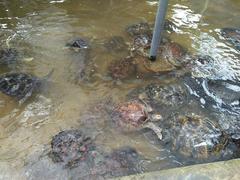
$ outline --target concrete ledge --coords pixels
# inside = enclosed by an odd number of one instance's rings
[[[240,180],[240,159],[235,159],[233,160],[210,163],[204,164],[189,166],[159,171],[140,174],[134,175],[118,178],[116,179],[123,180],[160,180],[165,180],[163,179],[172,180],[186,180],[190,179],[199,180],[217,180],[215,179],[224,180]]]

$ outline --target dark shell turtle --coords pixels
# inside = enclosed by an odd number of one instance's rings
[[[221,156],[221,151],[225,148],[228,142],[228,138],[224,132],[221,129],[218,124],[211,121],[207,118],[193,114],[188,115],[176,115],[174,116],[166,122],[167,126],[165,128],[163,124],[161,126],[166,133],[163,132],[163,136],[166,141],[165,142],[170,145],[172,151],[176,153],[181,158],[198,159],[199,161],[203,160],[207,160],[208,158],[215,157],[213,158]]]
[[[89,47],[88,42],[81,38],[77,38],[79,39],[76,39],[66,44],[67,46],[75,49],[88,49]]]
[[[187,60],[186,70],[187,70],[192,73],[190,74],[195,77],[203,77],[208,78],[216,76],[218,74],[217,72],[219,67],[216,67],[215,62],[215,61],[211,56],[207,55],[196,55],[192,56],[189,56]]]
[[[135,65],[133,60],[132,57],[128,56],[128,57],[122,59],[118,61],[112,63],[109,67],[109,72],[112,78],[115,79],[121,79],[121,80],[129,77],[135,74],[136,72],[136,65]]]
[[[150,26],[147,22],[139,22],[141,23],[137,23],[130,25],[126,28],[126,31],[130,36],[134,37],[139,35],[148,34],[152,34],[152,30]]]
[[[142,100],[161,113],[161,115],[165,118],[171,114],[174,111],[180,110],[184,105],[188,103],[189,97],[187,89],[182,85],[177,83],[175,84],[169,83],[171,84],[164,84],[152,83],[148,85],[139,89],[136,89],[132,91],[128,94],[128,97],[133,98],[137,98]]]
[[[51,71],[47,76],[41,79],[30,74],[22,73],[10,73],[2,74],[0,77],[0,91],[5,94],[12,97],[15,97],[22,102],[24,102],[27,98],[31,96],[33,92],[37,91],[41,86],[43,84],[44,80],[47,80],[51,75],[53,71]]]
[[[225,38],[238,50],[240,50],[240,29],[236,28],[225,28],[221,29],[221,35]]]
[[[0,52],[0,65],[9,65],[13,64],[17,62],[18,52],[17,50],[12,48],[7,48],[9,49],[1,49]]]
[[[86,157],[91,149],[93,149],[94,146],[90,137],[88,137],[81,132],[83,131],[77,130],[67,130],[59,133],[52,138],[51,145],[51,151],[49,155],[54,162],[63,162],[66,167],[72,168],[77,166],[79,162],[83,161]]]
[[[105,155],[104,161],[100,163],[94,168],[93,172],[95,172],[95,174],[101,174],[104,178],[108,178],[115,177],[124,176],[139,173],[143,170],[142,169],[140,165],[140,157],[136,150],[130,147],[122,147],[122,148],[115,150],[110,154],[106,156]]]
[[[240,146],[240,119],[239,115],[236,115],[225,112],[223,113],[215,112],[217,113],[213,113],[215,118],[218,120],[218,123],[221,127],[229,136],[234,142],[238,142]]]
[[[240,84],[237,82],[230,80],[218,80],[200,78],[190,77],[185,77],[184,79],[185,83],[188,88],[190,93],[194,96],[201,102],[204,107],[212,108],[221,110],[222,111],[228,111],[235,114],[240,114],[240,94],[239,96],[240,88]]]
[[[109,51],[119,52],[120,51],[126,50],[128,47],[124,40],[124,38],[120,36],[114,36],[106,40],[106,42],[104,44],[105,48]]]
[[[162,139],[161,130],[160,128],[155,125],[152,121],[156,121],[162,119],[161,115],[157,114],[152,115],[148,114],[153,111],[152,110],[150,106],[144,105],[141,103],[137,101],[128,101],[130,102],[126,102],[118,104],[114,109],[111,115],[113,121],[116,126],[120,127],[123,132],[129,132],[134,131],[145,128],[148,128],[154,131],[157,135],[159,139]]]
[[[126,32],[131,36],[134,37],[140,35],[146,34],[151,35],[153,31],[153,25],[146,22],[140,22],[138,23],[137,23],[130,25],[126,28]],[[175,26],[175,24],[171,22],[172,21],[166,19],[165,21],[164,28],[164,29],[169,31],[173,31],[173,30]]]

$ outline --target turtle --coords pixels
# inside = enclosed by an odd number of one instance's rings
[[[52,138],[51,145],[51,150],[49,154],[49,156],[52,160],[53,162],[57,163],[62,162],[66,168],[73,168],[78,166],[78,164],[86,158],[87,158],[89,152],[95,150],[95,146],[91,138],[85,135],[81,130],[76,129],[73,129],[69,130],[61,131]]]
[[[222,28],[221,31],[221,35],[227,40],[238,50],[240,50],[240,29],[238,28]]]
[[[227,111],[234,114],[240,114],[240,96],[239,94],[240,90],[240,86],[239,82],[231,80],[211,79],[187,76],[185,77],[184,78],[184,82],[192,96],[196,97],[202,104],[202,106],[213,109],[217,109],[221,111]]]
[[[137,151],[134,148],[127,146],[126,147],[122,147],[118,149],[113,150],[112,152],[104,156],[103,160],[98,163],[93,167],[92,171],[92,175],[100,175],[105,178],[110,178],[122,176],[139,173],[142,172],[142,168],[140,164],[141,157],[140,156]]]
[[[130,25],[126,27],[126,32],[132,37],[133,37],[144,34],[152,34],[152,29],[148,23],[146,22],[138,22],[140,23],[135,23]]]
[[[133,58],[135,62],[135,64],[137,64],[143,67],[141,68],[147,72],[158,73],[160,73],[171,72],[180,68],[185,67],[189,59],[188,56],[186,49],[179,44],[170,40],[166,38],[163,38],[160,46],[157,53],[158,60],[154,62],[149,61],[149,53],[151,45],[151,41],[152,39],[150,35],[149,35],[143,34],[145,35],[140,35],[136,36],[134,40],[130,49],[130,53]]]
[[[240,119],[239,115],[235,115],[227,112],[216,112],[212,113],[214,116],[218,121],[218,123],[222,129],[226,132],[233,142],[237,142],[240,143]]]
[[[17,50],[13,48],[7,48],[5,49],[1,49],[0,52],[0,65],[6,66],[8,67],[16,64],[17,63],[19,54]]]
[[[129,98],[139,99],[145,102],[151,106],[153,108],[160,112],[163,117],[166,118],[173,112],[179,111],[182,107],[190,102],[189,98],[189,94],[186,87],[180,83],[175,83],[172,82],[168,83],[151,83],[143,87],[138,88],[133,90],[129,92],[128,97]]]
[[[113,79],[122,80],[127,78],[135,74],[136,72],[136,65],[135,65],[133,60],[131,56],[127,56],[127,57],[121,59],[117,61],[114,61],[108,68],[109,73],[110,75]]]
[[[17,100],[18,100],[22,103],[29,98],[32,94],[34,92],[38,90],[39,90],[49,77],[52,75],[53,71],[53,69],[48,75],[43,78],[39,78],[31,74],[20,72],[13,72],[7,73],[0,75],[0,91],[5,94],[11,97],[17,98]]]
[[[153,31],[153,24],[149,24],[148,22],[140,22],[132,24],[128,26],[127,25],[126,32],[132,37],[134,37],[140,35],[146,34],[151,35]],[[175,24],[169,20],[167,19],[166,18],[164,25],[164,29],[168,31],[173,31],[174,27],[175,29]]]
[[[125,42],[124,38],[120,36],[113,36],[111,37],[104,42],[104,46],[108,51],[117,52],[126,50],[128,47],[126,43]]]
[[[154,131],[160,140],[161,138],[162,140],[161,128],[157,127],[153,122],[158,121],[162,119],[161,115],[156,113],[152,114],[149,113],[153,112],[153,110],[150,106],[146,104],[136,100],[133,100],[121,103],[120,103],[114,108],[112,113],[111,114],[111,118],[115,125],[116,126],[122,130],[120,131],[127,132],[131,132],[139,130],[146,128],[148,128]]]
[[[81,38],[76,38],[76,39],[66,44],[66,46],[71,48],[78,49],[88,49],[89,47],[89,46],[86,40],[85,40]]]
[[[163,138],[162,142],[169,146],[172,152],[176,154],[176,156],[187,161],[192,160],[194,161],[197,160],[200,162],[205,161],[212,158],[218,158],[221,156],[224,149],[227,145],[229,140],[227,135],[225,133],[216,122],[210,120],[209,118],[202,115],[198,115],[193,113],[185,113],[181,114],[174,114],[171,118],[164,122],[160,125],[163,129]]]

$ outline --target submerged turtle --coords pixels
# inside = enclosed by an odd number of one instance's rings
[[[153,31],[153,24],[150,25],[149,23],[145,22],[140,22],[138,23],[137,23],[130,25],[126,28],[126,32],[131,36],[134,37],[140,35],[146,34],[151,35]],[[165,30],[172,31],[174,29],[175,25],[175,24],[171,22],[172,21],[166,19],[165,21],[164,28]]]
[[[222,111],[228,111],[234,114],[240,114],[240,96],[239,94],[240,90],[240,86],[239,82],[237,82],[230,80],[216,80],[200,78],[190,77],[186,77],[184,78],[185,84],[188,88],[190,93],[194,96],[201,102],[204,107],[208,107],[221,110]]]
[[[0,75],[0,91],[5,94],[9,96],[14,97],[23,102],[29,97],[31,96],[33,92],[37,91],[51,75],[53,72],[52,70],[48,75],[43,78],[39,78],[34,76],[33,75],[19,72],[20,73],[8,73]]]
[[[108,155],[105,156],[102,162],[98,163],[97,164],[92,170],[92,174],[100,175],[105,178],[109,178],[123,176],[139,173],[142,171],[142,167],[140,165],[140,157],[137,151],[134,149],[130,147],[122,147],[122,148],[114,150],[113,152]]]
[[[127,49],[127,44],[125,42],[123,37],[119,36],[114,36],[106,40],[106,42],[104,44],[105,48],[109,51],[112,51],[117,52],[122,51]]]
[[[152,34],[152,30],[150,26],[147,22],[139,22],[141,23],[137,23],[130,25],[126,28],[126,31],[130,36],[134,37],[139,35],[148,34]]]
[[[240,29],[236,28],[225,28],[221,29],[221,35],[225,38],[238,50],[240,50]]]
[[[81,38],[78,38],[66,44],[68,47],[76,49],[88,49],[89,47],[89,46],[87,42],[86,40],[85,42],[85,40]]]
[[[122,131],[127,132],[129,132],[139,130],[144,128],[148,128],[154,131],[160,140],[161,138],[162,140],[161,128],[155,125],[152,121],[157,121],[162,119],[161,115],[157,114],[150,114],[152,111],[151,107],[148,106],[141,103],[137,101],[130,101],[128,102],[120,103],[119,105],[115,107],[111,115],[112,119],[116,126],[120,127]]]
[[[115,79],[124,79],[133,75],[136,73],[136,65],[135,65],[133,60],[131,56],[129,56],[127,57],[122,59],[118,61],[112,63],[109,67],[109,72],[112,78]]]
[[[17,62],[18,52],[16,49],[12,48],[7,48],[9,49],[1,49],[0,52],[0,65],[11,65],[16,63]]]
[[[63,162],[66,167],[72,168],[77,166],[79,162],[83,161],[87,156],[90,150],[92,150],[94,146],[92,142],[91,138],[83,134],[82,131],[78,130],[67,130],[59,133],[52,138],[51,145],[51,151],[49,155],[54,162]]]
[[[128,97],[133,98],[137,98],[142,100],[147,103],[155,109],[159,111],[165,119],[168,115],[170,115],[173,111],[180,110],[185,104],[189,103],[188,100],[188,93],[186,88],[180,84],[176,83],[177,84],[164,84],[152,83],[142,88],[131,91],[128,95]]]
[[[224,132],[221,129],[218,124],[211,121],[208,118],[193,114],[188,115],[176,115],[174,116],[163,124],[160,126],[163,127],[163,136],[166,143],[170,145],[172,151],[176,153],[180,157],[184,159],[185,158],[202,160],[206,160],[211,157],[215,158],[220,156],[222,151],[226,146],[228,142],[228,138]]]
[[[229,136],[233,141],[234,142],[238,142],[240,146],[240,119],[239,115],[236,115],[225,112],[223,113],[216,112],[212,114],[214,115],[214,116],[218,121],[218,123],[221,127]]]

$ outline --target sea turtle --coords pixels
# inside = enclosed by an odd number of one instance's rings
[[[222,28],[221,31],[221,35],[225,38],[238,50],[240,50],[240,29],[236,28]]]
[[[128,47],[124,40],[124,38],[120,36],[113,36],[111,37],[105,41],[104,46],[108,51],[110,51],[117,52],[126,50]]]
[[[140,22],[138,23],[137,23],[127,26],[126,31],[129,35],[133,37],[144,34],[152,34],[152,30],[150,26],[147,22]]]
[[[162,119],[161,115],[159,114],[151,114],[152,110],[153,111],[151,107],[146,104],[140,102],[135,100],[131,100],[131,101],[124,102],[117,105],[113,110],[111,117],[115,125],[120,128],[123,132],[130,132],[138,130],[145,128],[149,128],[155,132],[159,139],[162,139],[161,129],[154,124],[153,121],[157,121]]]
[[[165,121],[160,125],[163,129],[163,141],[167,144],[165,145],[170,145],[171,150],[180,158],[185,159],[187,158],[188,160],[192,159],[193,161],[197,159],[198,161],[205,160],[212,158],[219,157],[226,146],[228,142],[228,137],[221,129],[218,124],[212,121],[208,118],[200,115],[193,114],[189,114],[176,114],[171,117],[168,121]]]
[[[187,100],[189,100],[188,93],[187,89],[182,85],[179,83],[170,83],[164,84],[156,83],[152,83],[145,86],[134,90],[129,93],[128,96],[130,98],[135,98],[140,99],[142,100],[161,113],[161,115],[165,118],[169,116],[173,111],[177,111],[181,109],[181,107],[182,107],[188,103],[191,103]]]
[[[77,38],[66,44],[66,45],[70,50],[74,50],[69,52],[68,52],[71,59],[70,63],[69,61],[69,65],[66,69],[70,75],[69,80],[76,84],[82,84],[80,83],[89,81],[91,75],[94,70],[93,62],[91,60],[91,50],[88,42],[85,40],[81,38]]]
[[[7,73],[0,75],[0,91],[5,94],[9,96],[17,98],[20,102],[24,102],[27,98],[31,96],[33,92],[37,91],[51,75],[53,73],[53,69],[48,75],[43,78],[39,78],[30,74],[19,72]]]
[[[190,93],[191,94],[197,98],[202,104],[205,107],[217,109],[221,111],[228,111],[235,114],[240,114],[240,96],[239,94],[240,90],[240,86],[239,82],[231,80],[209,79],[203,78],[199,78],[188,76],[189,77],[184,77],[184,81],[186,86],[187,86]]]
[[[229,136],[234,142],[238,142],[240,146],[240,119],[239,115],[235,115],[227,112],[215,112],[211,114],[215,115],[214,116],[218,121],[218,123],[221,127]]]
[[[140,35],[136,36],[130,49],[130,53],[133,58],[135,62],[135,64],[137,64],[142,67],[142,69],[149,72],[158,73],[168,72],[184,67],[187,63],[189,59],[185,49],[179,44],[175,42],[173,42],[166,38],[163,38],[157,54],[158,60],[154,62],[151,62],[148,57],[149,57],[149,53],[151,44],[151,37],[152,36],[144,34],[146,35]]]
[[[134,148],[130,147],[123,147],[114,150],[110,153],[108,153],[100,160],[98,162],[96,161],[92,169],[90,170],[92,178],[95,177],[97,178],[102,177],[105,179],[110,178],[122,176],[139,173],[143,170],[140,164],[140,160],[141,160],[140,156],[136,150]]]
[[[67,47],[73,48],[77,50],[86,49],[90,48],[89,47],[89,46],[86,40],[85,40],[81,38],[78,38],[66,44]]]
[[[86,158],[89,152],[94,149],[94,145],[90,137],[86,136],[81,130],[66,130],[60,132],[52,138],[51,145],[51,151],[49,154],[50,158],[55,162],[62,162],[67,167],[72,168],[77,166],[79,162],[84,161],[84,158]]]
[[[121,79],[121,80],[129,77],[135,74],[136,72],[136,65],[135,65],[133,60],[131,56],[127,56],[129,57],[126,57],[117,61],[115,61],[108,67],[109,71],[110,74],[113,79]]]
[[[153,24],[150,24],[146,22],[138,22],[140,23],[135,23],[131,25],[127,26],[126,31],[131,37],[134,37],[140,35],[146,34],[151,35],[153,31]],[[165,19],[167,20],[165,20],[164,29],[168,31],[173,31],[173,30],[175,26],[175,24],[169,20]]]
[[[16,63],[17,61],[18,55],[18,51],[16,49],[12,48],[9,48],[5,49],[1,49],[0,52],[0,65],[6,65],[8,66]]]

